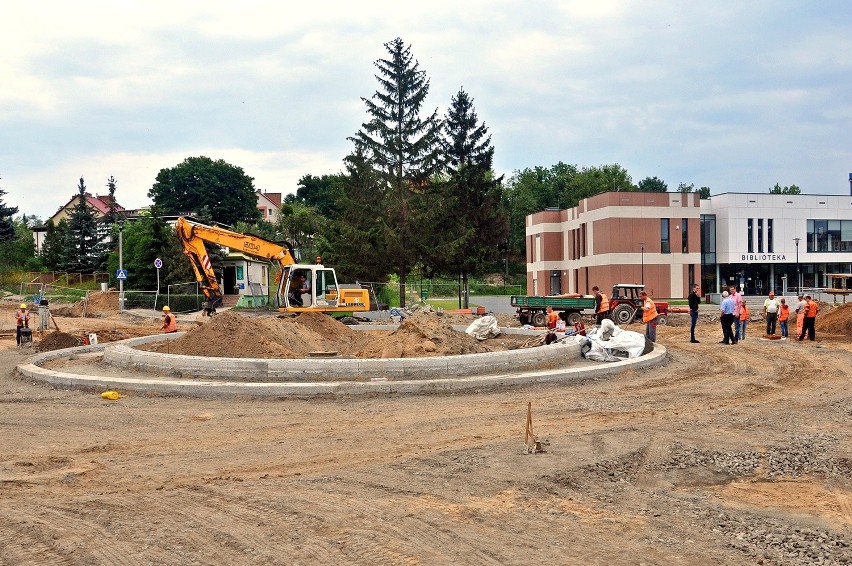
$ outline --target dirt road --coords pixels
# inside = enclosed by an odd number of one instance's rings
[[[0,564],[702,564],[851,564],[852,556],[852,396],[849,392],[851,352],[848,337],[819,337],[818,343],[780,343],[750,338],[735,346],[721,346],[717,324],[706,322],[700,327],[701,344],[689,344],[686,326],[659,327],[659,339],[671,352],[668,366],[572,385],[479,391],[474,394],[302,400],[204,399],[131,396],[109,402],[94,394],[30,384],[12,375],[19,357],[11,337],[0,342]],[[532,401],[534,429],[547,451],[533,456],[522,453],[527,403]]]

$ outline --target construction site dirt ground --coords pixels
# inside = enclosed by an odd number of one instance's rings
[[[3,308],[4,331],[0,350],[0,564],[707,564],[851,564],[852,558],[852,395],[849,388],[852,357],[852,306],[819,314],[816,342],[761,340],[759,322],[752,322],[747,339],[734,346],[722,346],[719,324],[708,316],[699,323],[699,344],[689,344],[688,315],[674,315],[657,333],[669,353],[667,366],[574,383],[487,389],[463,394],[294,399],[198,398],[128,395],[111,402],[95,392],[64,390],[25,381],[15,374],[15,365],[27,358],[14,341],[12,307]],[[117,337],[157,333],[159,321],[132,321],[107,313],[98,318],[56,317],[57,327],[74,337],[101,330]],[[529,402],[534,430],[545,452],[525,454],[524,437]],[[212,351],[233,340],[223,335]]]

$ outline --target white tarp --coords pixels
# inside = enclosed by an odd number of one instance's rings
[[[586,359],[598,361],[617,361],[629,358],[639,357],[645,352],[646,340],[644,335],[640,333],[621,329],[608,319],[604,319],[600,327],[588,331],[582,350]]]
[[[465,331],[467,334],[481,341],[493,337],[500,335],[500,331],[497,323],[497,319],[493,316],[489,315],[487,316],[483,316],[475,320],[469,325]]]

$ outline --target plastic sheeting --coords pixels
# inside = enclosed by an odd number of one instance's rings
[[[601,326],[588,331],[586,338],[579,338],[581,345],[581,351],[586,359],[597,361],[617,361],[641,356],[646,350],[646,337],[640,333],[621,329],[608,319],[604,319]]]
[[[487,316],[483,316],[475,320],[469,325],[465,331],[465,333],[481,341],[490,338],[498,336],[501,333],[497,323],[497,319],[493,316],[489,315]]]

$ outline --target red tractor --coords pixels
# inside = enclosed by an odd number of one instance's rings
[[[640,294],[644,288],[644,284],[614,284],[612,291],[612,295],[609,300],[610,313],[609,317],[618,325],[628,324],[634,320],[641,320],[641,308],[642,302]],[[668,302],[663,302],[655,301],[656,308],[659,315],[658,324],[666,324],[669,307]]]

